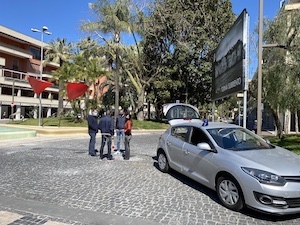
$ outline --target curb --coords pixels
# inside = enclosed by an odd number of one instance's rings
[[[87,127],[51,127],[47,126],[43,127],[33,126],[20,125],[8,124],[1,124],[1,126],[4,126],[14,128],[24,129],[28,131],[35,131],[37,135],[64,135],[83,134],[88,134],[88,130]],[[162,129],[133,129],[132,131],[133,135],[135,134],[139,134],[155,132],[160,132],[162,133],[166,130]],[[17,132],[11,132],[15,134]]]

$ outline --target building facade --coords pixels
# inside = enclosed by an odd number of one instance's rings
[[[54,84],[50,87],[45,89],[41,94],[42,117],[49,117],[53,115],[57,112],[58,104],[58,86],[55,81],[51,80],[51,72],[59,68],[59,65],[54,63],[49,63],[43,66],[42,74],[40,74],[41,54],[42,45],[43,43],[44,54],[48,45],[40,41],[0,25],[0,114],[1,118],[9,118],[9,117],[17,119],[33,117],[34,118],[38,118],[39,103],[40,105],[39,97],[33,90],[27,80],[27,76],[31,76],[39,79],[41,78],[46,81],[50,81]],[[67,106],[68,109],[71,106]]]

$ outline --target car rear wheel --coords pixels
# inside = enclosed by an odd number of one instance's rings
[[[160,151],[159,153],[158,151],[158,166],[159,170],[165,173],[169,171],[169,164],[166,156],[164,152]]]
[[[218,178],[217,183],[217,193],[219,198],[224,206],[230,209],[235,211],[239,211],[244,208],[244,201],[243,194],[239,185],[237,181],[229,176],[223,176]]]

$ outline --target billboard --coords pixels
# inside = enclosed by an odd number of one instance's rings
[[[235,93],[242,92],[247,89],[247,85],[248,57],[248,29],[249,17],[245,9],[244,9],[220,43],[216,50],[215,54],[215,58],[213,66],[213,78],[212,99],[213,101],[224,98],[230,95]]]

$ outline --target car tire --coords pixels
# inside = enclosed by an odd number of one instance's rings
[[[233,178],[229,176],[222,176],[217,179],[217,186],[216,191],[217,189],[217,194],[220,200],[225,207],[235,211],[239,211],[243,209],[245,205],[242,191],[237,181]]]
[[[168,160],[165,153],[163,151],[159,151],[157,156],[158,156],[157,160],[158,162],[158,166],[159,170],[165,173],[167,173],[168,172],[170,168],[169,165]]]

